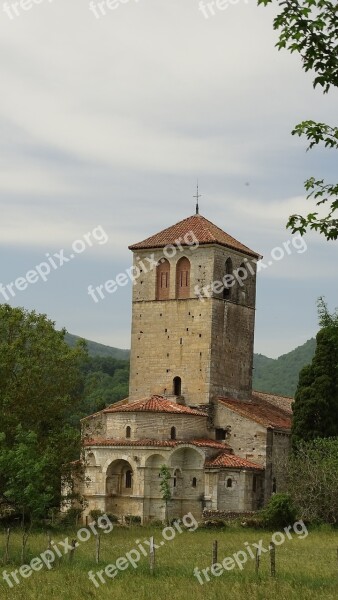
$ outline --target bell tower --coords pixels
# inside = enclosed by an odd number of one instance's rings
[[[198,213],[136,244],[129,246],[134,255],[133,272],[135,276],[132,305],[131,363],[129,400],[133,401],[153,394],[172,397],[188,405],[203,405],[211,402],[218,396],[230,396],[236,398],[250,398],[252,383],[256,283],[256,264],[260,256],[236,240]]]

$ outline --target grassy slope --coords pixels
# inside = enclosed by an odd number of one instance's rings
[[[106,584],[96,589],[87,576],[89,570],[98,571],[136,547],[135,540],[144,540],[155,534],[155,543],[159,543],[162,538],[162,530],[136,527],[129,529],[115,528],[111,534],[102,534],[101,566],[95,564],[95,540],[92,538],[77,549],[73,563],[69,563],[68,557],[62,558],[63,562],[50,571],[45,568],[22,581],[20,585],[11,590],[2,579],[2,567],[0,571],[0,596],[2,600],[109,600],[152,600],[223,600],[227,598],[234,600],[266,600],[273,598],[280,600],[335,600],[338,594],[337,573],[337,557],[338,533],[331,530],[310,532],[307,538],[301,540],[294,533],[294,539],[287,541],[276,549],[277,578],[273,580],[269,573],[269,554],[262,555],[260,574],[256,577],[253,560],[248,561],[243,570],[236,569],[229,571],[201,586],[193,575],[193,571],[196,566],[200,569],[210,566],[212,542],[217,538],[219,543],[219,561],[244,548],[244,542],[257,543],[262,537],[266,546],[271,538],[270,533],[233,527],[221,532],[200,530],[178,534],[173,541],[168,541],[157,551],[155,576],[149,575],[148,557],[142,557],[136,570],[130,566],[124,571],[119,571],[115,579],[108,579]],[[28,555],[29,561],[46,549],[46,536],[40,535],[31,536],[28,545]],[[18,559],[20,552],[20,534],[13,534],[11,544],[11,556]],[[16,562],[5,566],[9,572],[18,567]],[[65,533],[54,536],[54,540],[59,541],[65,538]],[[70,539],[76,535],[75,531],[67,534]]]

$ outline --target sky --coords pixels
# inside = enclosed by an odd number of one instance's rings
[[[334,183],[337,171],[335,152],[317,148],[306,153],[306,141],[290,135],[294,125],[307,118],[335,124],[337,97],[335,90],[326,95],[312,88],[311,74],[303,73],[299,56],[276,51],[277,34],[272,27],[275,8],[257,7],[254,0],[230,0],[220,8],[201,10],[200,0],[92,0],[21,0],[17,2],[0,0],[0,57],[1,79],[0,116],[0,200],[1,230],[0,245],[2,290],[0,300],[45,314],[70,332],[114,347],[130,348],[131,304],[131,283],[95,303],[88,293],[88,286],[101,284],[130,268],[132,257],[127,247],[194,213],[197,177],[200,185],[200,213],[264,257],[267,266],[258,274],[255,351],[274,358],[287,352],[314,336],[318,329],[316,300],[323,295],[332,311],[337,305],[337,242],[329,242],[314,232],[297,242],[286,228],[288,214],[309,212],[313,207],[305,198],[303,182],[312,175]],[[43,263],[38,279],[30,272]]]

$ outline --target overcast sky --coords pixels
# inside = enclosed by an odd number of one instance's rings
[[[337,181],[336,153],[317,149],[306,153],[306,142],[289,134],[296,123],[309,118],[336,124],[337,93],[326,95],[312,89],[311,76],[302,72],[299,57],[275,50],[277,35],[272,29],[273,9],[258,8],[253,0],[241,0],[205,18],[197,0],[131,0],[118,3],[114,11],[101,5],[107,14],[102,17],[95,1],[91,12],[88,0],[42,0],[16,15],[9,0],[6,13],[0,0],[0,60],[1,66],[0,137],[1,283],[6,286],[62,250],[69,258],[73,243],[98,227],[92,244],[49,274],[20,290],[15,287],[9,303],[42,312],[68,331],[113,346],[126,348],[130,346],[131,285],[125,286],[96,304],[88,294],[88,285],[99,285],[131,266],[131,254],[126,247],[194,213],[196,178],[200,178],[201,214],[273,263],[260,272],[257,285],[256,351],[275,358],[308,340],[317,332],[316,298],[324,294],[332,310],[337,304],[337,242],[327,242],[319,235],[306,236],[307,250],[295,248],[281,260],[270,260],[272,251],[293,237],[285,227],[289,213],[307,211],[302,182],[311,175]],[[109,239],[98,241],[103,228]]]

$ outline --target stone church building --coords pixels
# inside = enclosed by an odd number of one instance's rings
[[[130,247],[134,255],[132,313],[130,396],[83,420],[85,468],[86,481],[81,490],[87,502],[86,514],[94,508],[121,516],[129,514],[140,516],[143,522],[164,518],[164,502],[161,496],[159,470],[164,463],[170,469],[172,498],[169,505],[169,512],[172,517],[182,516],[190,511],[199,519],[203,510],[240,512],[257,510],[282,486],[283,476],[278,459],[289,450],[292,399],[252,391],[253,355],[256,285],[256,262],[261,257],[202,216],[198,213]]]

